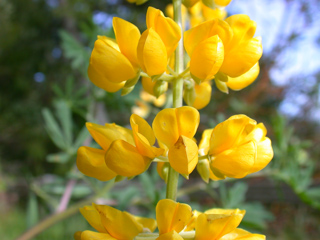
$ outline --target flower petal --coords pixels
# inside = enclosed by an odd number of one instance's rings
[[[195,108],[187,106],[183,106],[175,109],[176,113],[177,123],[178,121],[179,134],[191,139],[192,138],[193,138],[196,132],[199,125],[200,119],[200,115],[198,111]]]
[[[211,168],[216,169],[223,174],[229,177],[238,178],[242,178],[246,176],[254,165],[256,156],[257,147],[255,142],[251,142],[225,151],[215,156],[212,160],[211,164]]]
[[[107,166],[119,175],[128,177],[135,176],[140,174],[146,170],[150,163],[150,159],[147,158],[141,155],[137,149],[137,148],[123,140],[115,140],[111,145],[105,156],[105,161]]]
[[[84,218],[86,219],[91,226],[99,232],[104,233],[108,233],[107,231],[102,224],[101,221],[99,212],[92,206],[85,206],[79,209]]]
[[[158,9],[151,7],[149,7],[147,11],[146,21],[147,25],[147,28],[153,28],[158,34],[161,38],[163,42],[166,47],[167,52],[167,56],[170,57],[176,48],[181,37],[181,30],[178,24],[168,17],[165,17],[162,12]]]
[[[137,48],[139,40],[141,35],[139,30],[135,25],[120,18],[114,16],[113,21],[113,26],[116,38],[118,44],[122,54],[127,57],[130,62],[136,67],[138,67],[139,66],[137,56]]]
[[[188,175],[193,171],[196,166],[198,162],[198,147],[196,143],[191,139],[184,136],[180,136],[178,140],[173,146],[169,148],[168,154],[168,158],[171,166],[174,170],[184,175]]]
[[[254,163],[253,167],[250,169],[249,173],[253,173],[259,171],[267,166],[270,161],[272,160],[273,156],[273,151],[271,143],[271,141],[269,138],[265,137],[262,141],[257,144],[257,156]]]
[[[110,145],[114,140],[121,139],[126,141],[130,143],[130,144],[134,144],[134,140],[132,135],[132,131],[123,127],[117,125],[113,123],[114,124],[107,124],[104,126],[93,123],[88,122],[87,121],[86,126],[91,135],[94,139],[104,150],[108,150],[110,146]]]
[[[211,137],[213,130],[214,129],[207,129],[203,132],[201,140],[199,144],[199,153],[201,156],[206,155],[208,154],[210,142]]]
[[[119,239],[124,240],[131,240],[140,233],[142,232],[143,228],[141,224],[136,221],[134,217],[130,214],[105,205],[99,205],[93,204],[93,205],[99,213],[101,218],[101,221],[103,225],[109,234],[113,237],[119,240]]]
[[[247,231],[240,228],[238,228],[233,231],[225,235],[220,239],[223,240],[264,240],[267,238],[263,235],[259,234],[253,234]]]
[[[109,168],[107,166],[104,159],[105,151],[102,150],[83,146],[78,149],[77,154],[77,166],[80,171],[87,176],[95,178],[101,181],[107,181],[112,179],[118,175]]]
[[[194,88],[195,90],[196,96],[195,100],[193,104],[193,107],[199,110],[203,108],[208,105],[211,99],[211,95],[212,89],[211,85],[207,82],[204,82],[200,84],[201,85],[195,84]]]
[[[239,214],[200,214],[197,219],[195,229],[196,234],[195,235],[195,240],[206,240],[219,239],[223,236],[233,231],[240,223],[243,217],[243,215]]]
[[[190,67],[190,73],[194,76],[203,81],[207,81],[213,79],[215,74],[219,71],[221,64],[222,66],[224,55],[224,49],[223,44],[221,40],[217,34],[213,36],[208,38],[198,44],[195,48],[191,56]]]
[[[121,53],[108,44],[104,40],[98,39],[95,43],[94,48],[92,52],[90,60],[90,64],[93,69],[99,73],[99,75],[111,82],[120,83],[136,76],[136,72],[133,67],[129,60]]]
[[[160,235],[173,231],[173,230],[179,233],[179,232],[183,230],[186,225],[189,221],[192,215],[192,211],[190,206],[186,204],[179,203],[169,199],[164,199],[159,201],[156,207],[156,217],[158,225],[159,232],[159,236]]]
[[[150,76],[158,75],[164,73],[167,67],[167,55],[166,48],[163,42],[160,37],[157,33],[152,27],[143,32],[139,41],[137,49],[137,55],[139,63],[143,71]]]
[[[106,233],[100,233],[87,230],[85,231],[83,231],[81,235],[81,240],[117,240],[117,239]]]
[[[176,231],[172,231],[165,233],[161,235],[157,238],[155,239],[158,240],[183,240],[183,236],[182,238]]]
[[[209,154],[212,155],[216,155],[224,151],[229,149],[236,143],[237,139],[243,131],[247,125],[251,122],[255,122],[255,121],[244,115],[234,115],[225,121],[217,125],[213,130],[210,142],[210,147]]]
[[[260,71],[260,68],[258,62],[249,70],[249,71],[243,74],[236,78],[228,77],[228,82],[226,83],[229,88],[236,91],[240,90],[248,86],[255,81],[255,80],[258,76]]]
[[[143,226],[143,228],[147,228],[152,232],[156,229],[157,225],[157,223],[155,219],[142,217],[136,216],[134,216],[135,220]]]

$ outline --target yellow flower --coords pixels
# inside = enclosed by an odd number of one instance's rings
[[[195,84],[193,88],[195,96],[194,101],[190,106],[191,106],[199,110],[205,107],[209,104],[211,97],[212,88],[209,82],[204,82],[200,84],[201,85]],[[184,94],[184,98],[188,97],[186,95],[186,94]],[[187,103],[186,99],[185,100]]]
[[[140,233],[145,231],[149,232],[153,232],[156,227],[156,222],[154,219],[138,217],[134,216],[127,212],[123,212],[113,208],[109,206],[99,205],[94,204],[91,206],[86,206],[80,209],[81,214],[83,215],[91,226],[99,232],[88,231],[78,232],[74,235],[76,240],[104,239],[131,240]],[[123,230],[125,226],[125,231]]]
[[[167,68],[168,58],[172,55],[181,37],[181,30],[179,26],[171,18],[165,17],[161,11],[155,8],[149,7],[147,13],[146,24],[147,22],[147,30],[143,32],[139,41],[137,51],[138,60],[143,71],[149,75],[150,77],[161,74],[165,72]]]
[[[98,40],[96,40],[94,48],[91,55],[88,71],[88,75],[91,81],[97,86],[109,92],[115,92],[122,88],[126,81],[137,77],[137,74],[139,67],[136,50],[140,36],[140,32],[136,26],[122,19],[114,17],[113,22],[113,26],[117,42],[112,39],[102,36],[98,36]]]
[[[184,33],[184,45],[187,52],[190,57],[190,72],[193,78],[198,84],[202,81],[207,81],[213,79],[215,75],[219,70],[224,61],[225,51],[225,47],[231,40],[233,35],[232,30],[228,24],[222,20],[218,19],[214,19],[203,23],[189,30]]]
[[[148,1],[149,0],[126,0],[130,3],[135,3],[136,5],[140,5]]]
[[[221,179],[226,177],[241,178],[245,177],[248,174],[256,172],[261,170],[270,162],[273,157],[273,152],[270,139],[266,137],[267,130],[262,123],[257,124],[254,120],[244,115],[236,115],[231,117],[227,120],[219,124],[212,130],[207,130],[204,134],[199,147],[201,150],[201,154],[208,154],[210,161],[211,170],[215,177]]]
[[[184,106],[186,107],[174,108],[168,108],[161,111],[157,114],[153,122],[152,126],[156,137],[160,143],[165,145],[168,149],[168,157],[171,167],[181,174],[188,175],[192,172],[196,165],[198,161],[198,148],[196,144],[192,139],[195,134],[198,127],[200,118],[199,113],[195,108]]]
[[[262,55],[262,46],[260,37],[253,38],[256,30],[256,23],[250,19],[247,15],[239,14],[228,17],[225,21],[231,26],[233,33],[232,41],[225,45],[225,54],[224,61],[221,67],[220,71],[228,76],[233,78],[238,77],[243,74],[249,71],[258,61]]]
[[[134,105],[131,109],[132,113],[137,115],[143,118],[145,118],[149,116],[150,111],[150,107],[145,101],[141,101],[137,100],[135,102],[135,107]]]
[[[184,45],[187,52],[191,59],[190,64],[190,71],[193,78],[196,82],[206,81],[215,77],[216,83],[219,84],[225,85],[225,87],[219,87],[219,89],[227,88],[225,83],[228,79],[227,76],[234,78],[241,76],[250,70],[258,61],[262,54],[261,38],[253,38],[256,28],[255,22],[245,15],[233,15],[225,20],[215,19],[205,22],[185,32],[184,37]],[[219,39],[222,41],[208,41],[214,37]],[[220,76],[226,76],[224,79],[215,74],[220,73]]]
[[[170,18],[164,16],[163,12],[158,9],[151,7],[149,7],[147,11],[147,15],[146,20],[147,28],[153,28],[158,34],[162,40],[166,48],[167,52],[167,56],[170,57],[176,48],[180,39],[181,39],[181,30],[178,24]]]
[[[254,82],[254,80],[258,77],[260,70],[259,64],[257,62],[249,71],[243,74],[236,78],[228,77],[228,82],[226,82],[226,85],[231,89],[237,91],[242,89],[250,85],[250,84]]]
[[[162,154],[164,150],[152,146],[155,142],[155,137],[151,128],[147,122],[136,114],[131,114],[130,121],[132,131],[114,124],[107,124],[103,126],[91,123],[87,123],[87,128],[94,139],[102,148],[102,150],[88,147],[80,147],[78,151],[77,160],[77,165],[80,171],[86,175],[104,181],[109,180],[118,175],[129,177],[140,174],[146,170],[151,163],[152,159]]]
[[[156,217],[159,231],[159,235],[160,235],[174,231],[178,233],[183,230],[192,217],[192,210],[190,206],[186,204],[182,204],[169,199],[164,199],[159,201],[156,207]]]

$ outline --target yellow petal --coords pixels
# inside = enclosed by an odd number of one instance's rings
[[[215,4],[219,5],[220,6],[226,6],[232,1],[230,0],[214,0]]]
[[[95,178],[101,181],[107,181],[113,179],[117,174],[110,169],[105,163],[104,157],[105,153],[106,152],[102,150],[83,146],[78,149],[77,154],[77,166],[80,171],[87,176]]]
[[[207,21],[193,28],[192,28],[184,33],[184,46],[189,56],[192,56],[193,52],[195,49],[202,41],[215,35],[218,35],[222,42],[224,46],[228,44],[231,40],[233,35],[232,29],[231,28],[225,21],[217,19],[212,19],[214,20]]]
[[[202,213],[196,210],[195,209],[192,213],[192,217],[188,223],[185,229],[184,230],[185,232],[194,230],[197,218],[197,217]]]
[[[85,206],[79,209],[84,218],[86,219],[91,226],[99,232],[103,233],[107,233],[107,231],[102,224],[101,221],[99,212],[92,206]]]
[[[193,7],[196,3],[200,1],[201,0],[184,0],[183,3],[187,8]]]
[[[149,7],[148,9],[146,18],[147,28],[153,28],[158,34],[166,47],[167,53],[167,55],[169,58],[176,48],[181,37],[181,30],[178,24],[168,17],[165,17],[161,11],[152,7]]]
[[[191,57],[190,66],[190,70],[191,74],[203,81],[207,81],[213,79],[215,74],[219,71],[219,69],[222,64],[224,56],[224,49],[223,44],[221,40],[218,36],[219,35],[215,35],[199,43],[192,53]]]
[[[253,38],[254,35],[256,30],[256,23],[252,20],[247,15],[243,14],[237,14],[229,17],[225,20],[230,26],[231,27],[234,34],[233,35],[232,41],[230,43],[231,47],[235,46],[242,42],[248,41]]]
[[[255,121],[252,121],[252,123],[247,124],[241,134],[240,134],[236,143],[237,145],[241,145],[247,143],[251,141],[254,141],[258,143],[266,136],[267,131],[263,123],[259,123],[257,126]]]
[[[131,240],[141,232],[142,232],[143,228],[141,224],[136,221],[134,217],[130,214],[105,205],[99,205],[93,204],[93,205],[99,213],[101,218],[101,221],[103,225],[109,234],[113,237],[119,240],[119,239],[124,240]]]
[[[206,210],[205,213],[208,214],[228,214],[226,215],[235,214],[240,214],[244,216],[246,212],[245,210],[235,209],[226,209],[214,208],[212,209]]]
[[[110,145],[114,140],[121,139],[126,141],[130,143],[130,144],[134,144],[134,140],[132,135],[132,131],[117,125],[113,123],[114,124],[106,124],[106,126],[99,125],[94,123],[90,123],[88,122],[87,121],[86,126],[91,135],[94,139],[104,150],[108,150],[108,149]]]
[[[199,144],[199,153],[201,156],[206,155],[208,154],[210,142],[211,137],[213,130],[214,129],[207,129],[203,132],[201,140]]]
[[[173,169],[181,174],[188,175],[193,171],[196,166],[198,162],[198,149],[197,145],[192,139],[182,136],[180,136],[180,137],[176,143],[171,147],[169,149],[168,153],[168,157],[170,164]]]
[[[144,72],[151,76],[157,75],[161,74],[165,72],[167,67],[167,55],[166,48],[163,42],[160,37],[157,33],[152,27],[143,32],[139,41],[137,51],[137,55],[139,63]]]
[[[74,233],[74,239],[77,240],[81,240],[81,237],[82,231],[78,231]]]
[[[223,9],[218,8],[212,9],[203,4],[202,5],[202,13],[205,19],[208,20],[214,19],[217,18],[222,20],[223,19],[227,16],[227,12]]]
[[[140,38],[141,35],[139,30],[135,25],[120,18],[114,16],[113,21],[113,26],[116,38],[118,44],[122,54],[127,57],[130,62],[136,67],[138,67],[137,50],[138,42]]]
[[[159,233],[160,235],[173,231],[173,230],[179,233],[179,232],[183,230],[186,225],[189,221],[192,215],[192,211],[190,206],[186,204],[178,203],[172,200],[168,199],[164,199],[159,201],[156,207],[156,217],[158,225]]]
[[[176,109],[170,108],[165,109],[159,112],[156,116],[154,120],[152,125],[156,138],[161,142],[168,147],[172,146],[178,141],[180,134],[188,138],[193,138],[194,134],[195,134],[199,124],[200,118],[199,112],[193,107],[184,106]]]
[[[251,142],[225,151],[219,154],[212,158],[211,167],[216,169],[226,176],[236,178],[242,178],[246,176],[254,165],[256,156],[257,147],[255,142]]]
[[[91,64],[89,64],[88,71],[88,76],[92,83],[96,85],[98,87],[108,92],[115,92],[119,90],[124,86],[125,82],[117,83],[112,82],[107,79],[101,72],[96,70],[94,66]]]
[[[146,170],[150,163],[150,159],[145,157],[141,155],[137,149],[132,145],[122,140],[115,140],[111,145],[105,156],[105,161],[107,166],[119,175],[128,177],[135,176],[140,174]]]
[[[267,238],[263,235],[259,234],[253,234],[247,231],[240,228],[238,228],[231,232],[232,233],[227,234],[220,239],[223,240],[264,240]]]
[[[258,77],[260,70],[258,62],[249,70],[249,71],[235,78],[229,77],[228,78],[227,86],[233,90],[237,91],[242,89],[248,86],[255,81],[256,78]]]
[[[156,240],[183,240],[183,238],[175,231],[171,231],[166,233],[165,233],[159,236]]]
[[[83,231],[81,235],[81,240],[117,240],[117,239],[106,233],[100,233],[87,230],[88,231]]]
[[[239,214],[229,214],[231,215],[223,214],[200,214],[197,219],[195,229],[196,234],[195,235],[195,240],[206,240],[219,239],[223,236],[233,231],[240,223],[243,217],[243,215]]]
[[[136,216],[134,216],[135,220],[143,226],[143,228],[147,228],[152,232],[156,229],[157,225],[157,223],[155,219],[142,217]]]
[[[145,120],[137,115],[133,114],[132,114],[130,118],[130,123],[132,128],[136,146],[141,155],[142,155],[151,159],[161,155],[163,153],[163,149],[157,148],[152,146],[155,142],[155,137],[151,127],[150,126]]]
[[[259,171],[267,166],[270,161],[272,160],[273,156],[273,151],[271,143],[271,141],[269,138],[265,137],[262,141],[257,144],[257,155],[253,166],[250,170],[249,173],[253,173]]]
[[[120,83],[136,76],[136,72],[133,67],[129,60],[121,53],[109,45],[105,41],[98,39],[95,43],[94,48],[91,55],[90,62],[91,67],[101,76],[105,79],[108,79],[108,81],[116,83]]]
[[[210,142],[210,147],[209,154],[212,155],[216,155],[226,150],[231,148],[236,142],[239,136],[243,131],[247,125],[252,123],[254,125],[255,121],[244,115],[234,115],[225,121],[217,125],[213,130]]]
[[[236,48],[229,51],[225,51],[225,58],[220,70],[222,72],[233,78],[238,77],[247,72],[258,62],[262,55],[262,46],[260,38],[253,38],[250,40],[242,43]]]
[[[204,82],[199,85],[195,84],[194,88],[195,88],[196,97],[194,102],[192,106],[199,110],[203,108],[209,104],[211,98],[211,94],[212,90],[211,86],[208,82]]]
[[[142,81],[141,79],[142,83],[143,89],[150,94],[154,96],[154,92],[153,89],[156,83],[156,81],[153,82],[151,78],[143,77],[142,76]]]

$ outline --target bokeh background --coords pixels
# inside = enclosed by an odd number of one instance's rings
[[[148,216],[154,216],[154,207],[158,200],[164,197],[164,183],[159,177],[154,166],[147,172],[136,178],[115,183],[101,183],[79,173],[75,165],[76,151],[79,146],[93,144],[84,126],[86,121],[93,121],[98,123],[111,122],[126,126],[141,89],[140,84],[127,96],[121,98],[120,93],[111,94],[98,89],[88,80],[86,72],[91,51],[97,35],[113,36],[112,17],[117,16],[134,23],[143,31],[145,27],[145,13],[149,5],[165,10],[170,1],[151,0],[139,7],[120,0],[0,0],[0,7],[0,217],[0,240],[15,239],[29,229],[38,229],[40,234],[32,239],[73,239],[73,232],[91,228],[76,210],[79,206],[95,201],[137,214]],[[248,211],[242,226],[250,231],[264,233],[270,239],[319,240],[320,232],[320,141],[319,137],[320,109],[320,0],[233,0],[226,9],[229,15],[245,13],[258,23],[256,36],[262,36],[264,54],[260,61],[261,71],[257,80],[250,86],[239,92],[231,92],[227,95],[220,92],[214,87],[211,103],[201,111],[201,122],[197,137],[198,141],[204,129],[212,127],[234,114],[242,113],[266,124],[276,156],[266,169],[245,179],[234,181],[204,183],[195,170],[188,181],[180,179],[179,200],[190,203],[193,207],[203,210],[214,207],[243,208]],[[148,118],[150,122],[160,109],[149,104]],[[45,230],[40,230],[44,223],[49,225]]]

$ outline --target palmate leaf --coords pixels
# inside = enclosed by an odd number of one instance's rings
[[[65,140],[65,142],[67,146],[65,147],[70,148],[72,145],[73,136],[72,129],[73,125],[72,120],[71,111],[66,102],[62,100],[57,100],[59,101],[55,101],[54,105],[56,109],[56,114],[61,125],[62,129],[63,136]]]

